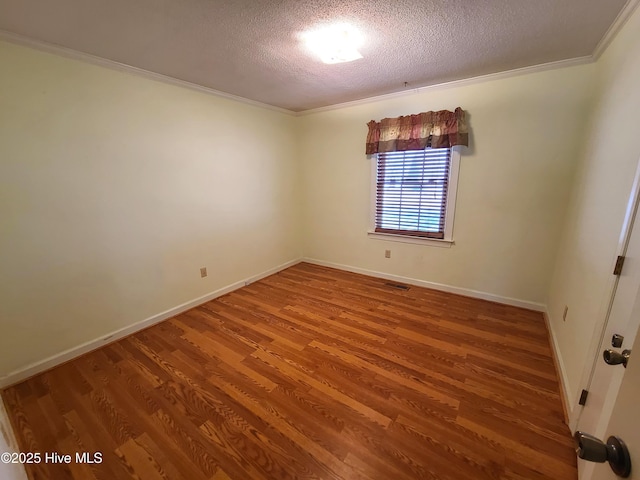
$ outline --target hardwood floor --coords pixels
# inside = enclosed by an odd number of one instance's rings
[[[302,263],[5,390],[3,395],[23,452],[40,452],[43,462],[26,466],[31,479],[187,479],[191,480],[308,479],[577,479],[575,453],[563,413],[546,328],[540,313],[416,287],[400,291],[383,280]],[[72,455],[71,464],[44,463],[44,451]],[[75,452],[101,453],[102,463],[76,463]]]

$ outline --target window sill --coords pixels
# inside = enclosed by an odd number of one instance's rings
[[[444,248],[449,248],[454,244],[453,240],[427,238],[421,237],[413,237],[405,235],[399,235],[375,232],[373,231],[368,231],[368,237],[374,239],[381,240],[394,241],[404,243],[417,244],[433,246]]]

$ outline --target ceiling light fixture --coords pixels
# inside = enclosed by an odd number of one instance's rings
[[[348,62],[363,58],[358,49],[363,42],[363,38],[359,31],[349,24],[340,23],[322,27],[302,33],[301,37],[307,48],[321,59],[324,63],[331,64]]]

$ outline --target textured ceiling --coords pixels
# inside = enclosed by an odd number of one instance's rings
[[[0,0],[0,30],[50,44],[56,45],[293,111],[300,111],[438,83],[572,58],[590,55],[624,6],[627,0],[234,0]],[[310,55],[298,40],[299,32],[334,21],[349,22],[363,33],[365,41],[360,51],[365,58],[349,63],[326,65]]]

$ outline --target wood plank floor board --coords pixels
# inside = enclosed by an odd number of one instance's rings
[[[351,447],[346,438],[341,434],[344,428],[344,423],[341,418],[327,408],[323,402],[315,401],[312,396],[295,391],[279,388],[273,391],[268,401],[261,401],[262,405],[273,413],[281,417],[284,421],[337,458],[343,460],[349,452]],[[286,417],[282,414],[286,411]]]
[[[39,464],[26,466],[30,479],[293,480],[297,479],[374,480],[385,479],[484,480],[577,479],[575,452],[568,428],[564,423],[559,387],[544,320],[538,312],[418,287],[399,289],[387,280],[301,263],[4,390],[3,397],[22,452],[83,453],[102,452],[103,463]]]
[[[501,471],[501,464],[493,459],[502,458],[494,455],[481,457],[461,448],[449,440],[447,436],[443,437],[431,434],[421,434],[399,422],[393,424],[389,430],[389,441],[384,443],[385,447],[383,457],[392,455],[403,460],[407,465],[418,464],[425,470],[430,471],[435,478],[444,476],[452,479],[457,478],[497,478]],[[389,445],[395,446],[395,451],[389,451]]]
[[[473,462],[490,465],[500,471],[505,462],[505,452],[503,448],[491,443],[483,441],[482,437],[462,427],[456,423],[456,419],[450,419],[445,422],[436,420],[434,416],[418,414],[410,411],[405,411],[398,416],[394,424],[396,428],[401,428],[412,435],[412,437],[418,437],[417,444],[421,445],[424,441],[422,437],[433,439],[443,442],[451,449],[466,457],[465,463]],[[458,460],[452,463],[453,469],[457,466]],[[478,475],[481,479],[483,475]]]

